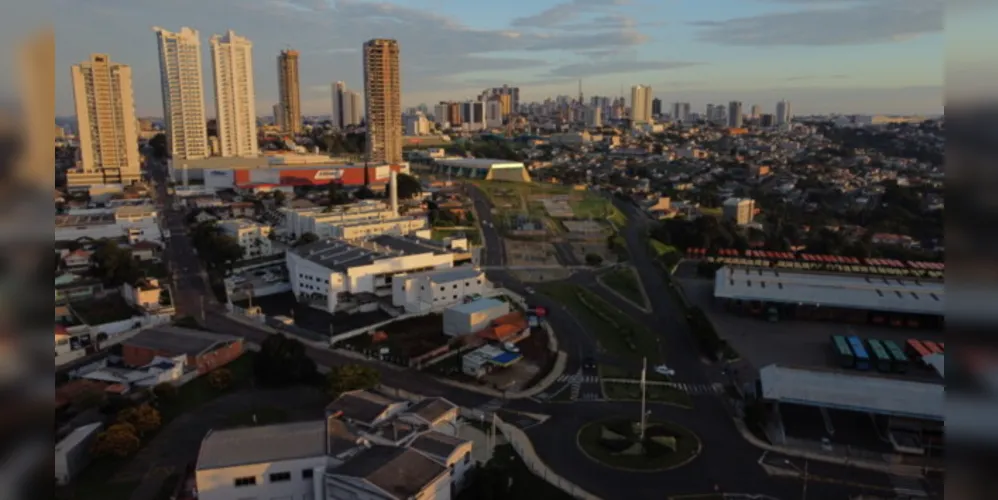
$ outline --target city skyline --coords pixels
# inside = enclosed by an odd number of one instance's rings
[[[254,57],[270,60],[289,46],[300,52],[301,102],[304,115],[329,114],[329,82],[344,81],[351,88],[362,88],[361,45],[369,38],[395,38],[407,49],[401,63],[403,107],[474,97],[483,89],[507,84],[522,88],[524,103],[562,94],[574,96],[581,78],[586,95],[618,96],[619,88],[647,83],[664,102],[690,102],[695,111],[709,103],[736,100],[772,109],[781,98],[793,101],[798,113],[941,113],[943,69],[923,63],[935,53],[942,55],[941,13],[930,1],[858,0],[851,2],[808,0],[711,1],[718,9],[678,2],[652,6],[632,1],[511,2],[502,6],[460,4],[452,1],[400,0],[396,3],[341,0],[333,4],[317,0],[285,0],[278,2],[220,0],[206,5],[181,0],[168,6],[145,0],[121,4],[107,0],[94,0],[84,9],[68,1],[62,10],[73,23],[56,23],[61,40],[75,40],[57,47],[57,64],[70,65],[98,51],[135,68],[136,105],[139,116],[160,116],[154,48],[142,35],[151,25],[188,26],[205,33],[238,32],[254,42]],[[256,108],[268,111],[278,99],[276,67],[258,61],[255,65]],[[59,115],[72,115],[72,97],[64,70],[57,73],[57,110]],[[87,30],[85,19],[98,15],[107,29]],[[205,109],[213,112],[214,103],[205,102]],[[443,14],[428,14],[430,5]]]

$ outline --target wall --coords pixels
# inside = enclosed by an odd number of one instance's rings
[[[221,469],[199,470],[195,473],[199,500],[240,500],[250,498],[262,499],[291,498],[297,500],[305,498],[313,498],[315,492],[314,481],[322,481],[322,471],[326,464],[326,457],[320,456],[278,462],[230,467]],[[270,473],[291,472],[291,480],[274,483],[270,482]],[[256,477],[257,485],[237,487],[234,486],[235,478]],[[312,478],[302,477],[305,470],[312,470]]]

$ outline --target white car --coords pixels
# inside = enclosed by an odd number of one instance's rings
[[[670,368],[665,365],[659,365],[654,368],[655,372],[661,375],[670,377],[675,375],[675,370]]]
[[[529,287],[529,286],[524,289],[527,294],[531,294],[531,295],[535,293],[535,291],[533,287]]]
[[[514,344],[511,342],[503,342],[502,346],[505,351],[512,353],[519,353],[520,349]]]

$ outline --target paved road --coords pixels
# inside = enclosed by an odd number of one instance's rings
[[[778,498],[796,498],[801,483],[795,479],[770,478],[757,463],[762,451],[746,443],[736,429],[721,398],[698,398],[696,411],[686,411],[662,405],[648,405],[654,415],[674,420],[696,431],[705,446],[700,457],[687,466],[672,472],[650,473],[632,473],[608,469],[592,462],[579,453],[575,445],[577,431],[586,422],[599,418],[640,413],[637,404],[617,402],[543,403],[531,400],[517,400],[501,403],[505,408],[551,415],[549,421],[528,430],[539,456],[558,474],[603,498],[663,498],[666,494],[703,493],[718,483],[726,492],[765,493]],[[690,335],[652,261],[645,250],[640,215],[623,207],[631,221],[626,236],[633,262],[653,303],[654,311],[650,314],[639,311],[591,282],[584,274],[574,278],[581,285],[589,287],[663,336],[669,364],[679,372],[683,381],[706,383],[716,379],[710,374],[717,369],[703,364]],[[205,326],[218,332],[243,336],[252,341],[261,341],[268,333],[227,317],[211,295],[187,237],[182,230],[182,214],[167,212],[171,234],[167,256],[178,271],[174,287],[180,314],[200,315],[205,294]],[[581,359],[596,349],[595,335],[557,303],[543,295],[532,294],[509,273],[494,269],[486,272],[490,280],[527,297],[530,304],[546,307],[550,312],[548,321],[557,333],[560,346],[569,356],[566,374],[581,370]],[[462,406],[474,408],[493,403],[492,397],[445,384],[423,373],[397,369],[372,362],[360,362],[378,369],[385,384],[428,396],[443,396]],[[486,247],[482,262],[488,266],[502,266],[505,262],[500,238],[495,230],[488,202],[481,193],[471,192],[482,226]],[[842,498],[858,490],[839,484],[809,484],[809,494],[814,498]],[[330,350],[308,347],[307,352],[318,364],[327,366],[359,362]],[[162,170],[155,174],[161,185],[160,195],[168,208],[173,203],[166,195]]]

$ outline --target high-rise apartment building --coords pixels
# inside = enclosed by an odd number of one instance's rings
[[[283,131],[295,134],[301,133],[302,121],[300,102],[299,59],[299,53],[293,49],[282,50],[277,59],[278,69],[279,99],[282,106],[281,112],[285,115],[282,121],[284,126]]]
[[[470,130],[482,130],[485,126],[485,103],[477,100],[470,100],[460,103],[461,122]]]
[[[198,31],[183,26],[179,32],[171,32],[159,27],[154,27],[158,43],[164,118],[168,145],[170,154],[174,159],[185,160],[205,158],[209,156],[204,106],[201,49]]]
[[[650,123],[652,120],[652,91],[651,87],[643,85],[637,85],[632,87],[631,92],[631,122],[637,124],[642,123]]]
[[[500,100],[496,97],[492,97],[487,100],[485,104],[486,122],[486,126],[492,128],[502,126],[503,122],[502,108]]]
[[[651,115],[654,116],[662,116],[662,103],[661,99],[657,98],[652,98]]]
[[[791,105],[789,101],[781,100],[776,104],[776,123],[778,126],[785,125],[789,125],[792,117]]]
[[[283,105],[279,102],[272,106],[274,121],[274,125],[280,130],[284,130],[285,126],[283,121],[285,116],[283,109]]]
[[[585,109],[585,114],[584,114],[586,126],[591,128],[600,127],[602,126],[602,108],[590,106]]]
[[[131,68],[126,65],[112,62],[107,54],[93,54],[88,61],[72,66],[71,72],[78,129],[81,172],[77,175],[68,175],[67,181],[71,184],[129,184],[140,179],[141,160],[139,155],[137,125],[134,107]]]
[[[691,109],[690,103],[686,102],[677,102],[672,104],[672,109],[671,113],[673,121],[679,121],[685,123],[689,123],[690,119]]]
[[[742,103],[737,101],[730,101],[728,107],[728,126],[732,128],[739,128],[742,126],[743,116]]]
[[[258,155],[258,149],[252,57],[252,44],[247,38],[236,35],[234,31],[230,30],[224,35],[216,35],[209,39],[213,66],[217,125],[220,157],[254,157]],[[286,112],[282,103],[282,112]]]
[[[747,198],[730,198],[725,200],[722,206],[722,214],[724,219],[729,220],[738,225],[746,225],[753,221],[755,214],[755,201]]]
[[[333,84],[332,89],[332,125],[336,128],[342,130],[348,127],[360,125],[361,119],[362,106],[360,94],[347,89],[345,83],[341,81]]]
[[[405,128],[405,135],[410,136],[419,136],[429,134],[429,122],[425,115],[420,111],[414,111],[403,116],[403,120]]]
[[[368,161],[376,163],[401,163],[402,157],[401,90],[399,60],[399,46],[396,40],[386,39],[374,39],[365,43],[363,47],[366,128],[367,138],[366,142]]]
[[[515,113],[519,111],[519,95],[520,89],[517,87],[511,87],[506,85],[489,89],[483,92],[483,96],[490,97],[498,97],[502,107],[503,118],[508,117],[511,113]]]
[[[761,113],[761,109],[759,105],[755,104],[756,105],[752,105],[750,113],[750,118],[754,120],[758,118],[759,117]]]

